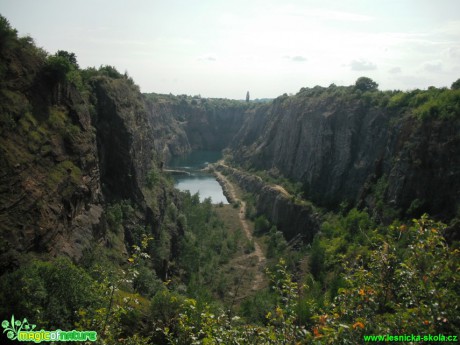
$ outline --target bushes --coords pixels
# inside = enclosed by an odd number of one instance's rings
[[[12,273],[4,275],[0,278],[1,293],[0,297],[1,315],[5,317],[13,311],[17,316],[26,317],[46,328],[59,326],[63,329],[72,329],[80,319],[78,310],[85,310],[90,314],[104,305],[104,298],[103,287],[93,279],[83,269],[76,266],[69,260],[65,258],[60,258],[52,262],[34,261]]]
[[[269,272],[274,300],[269,295],[259,300],[257,296],[245,303],[242,310],[244,315],[252,318],[253,302],[261,303],[265,315],[256,317],[265,325],[248,325],[238,317],[232,317],[222,312],[212,312],[205,305],[198,308],[195,300],[183,300],[182,304],[173,303],[171,318],[177,320],[173,327],[165,327],[161,330],[171,344],[225,343],[282,344],[349,344],[360,343],[364,334],[458,334],[460,321],[458,305],[460,274],[458,270],[460,259],[459,251],[448,248],[441,234],[446,226],[423,217],[411,225],[389,226],[385,235],[373,237],[374,245],[367,260],[346,260],[343,267],[344,273],[331,278],[331,283],[339,293],[332,303],[320,304],[318,296],[324,294],[314,282],[312,288],[299,285],[288,271],[284,261],[280,260],[274,271]]]
[[[396,224],[373,231],[368,218],[363,212],[352,210],[345,217],[332,219],[324,227],[324,237],[317,237],[310,251],[311,275],[307,274],[303,285],[288,269],[283,259],[269,272],[271,291],[260,292],[242,305],[241,311],[243,318],[214,307],[202,300],[191,299],[166,288],[144,264],[149,260],[142,254],[150,239],[144,237],[132,257],[132,265],[120,276],[126,279],[132,276],[134,290],[152,297],[148,314],[143,314],[147,308],[136,307],[131,293],[117,290],[113,282],[109,284],[105,272],[99,281],[66,259],[59,259],[52,262],[33,261],[15,272],[0,277],[0,314],[8,319],[10,311],[48,327],[72,328],[77,325],[98,330],[108,344],[118,343],[123,330],[123,325],[137,325],[143,319],[154,325],[150,332],[155,343],[183,344],[359,344],[364,334],[458,334],[460,321],[458,306],[460,279],[460,252],[449,247],[441,236],[446,226],[431,220],[426,216],[414,221],[412,225]],[[343,238],[360,226],[366,229],[367,253],[355,249],[336,245],[331,239]],[[192,220],[192,228],[208,217],[207,206],[198,204],[188,210],[198,210],[199,218]],[[138,330],[127,338],[126,343],[146,343],[145,333]],[[342,272],[333,271],[336,264],[330,264],[338,257],[343,260]],[[214,259],[206,254],[204,258],[199,250],[194,254],[208,263]],[[225,280],[215,279],[222,284],[226,284]],[[202,279],[196,275],[193,281]],[[193,200],[190,195],[186,203]]]
[[[237,249],[238,237],[242,236],[237,231],[232,232],[225,228],[222,223],[218,218],[209,199],[202,203],[199,202],[198,194],[190,195],[190,193],[182,193],[182,197],[181,206],[182,214],[177,214],[177,220],[183,224],[184,235],[181,238],[178,250],[180,254],[176,261],[177,265],[176,269],[181,272],[181,280],[187,287],[188,295],[196,298],[200,297],[209,302],[209,298],[214,293],[218,295],[222,293],[225,289],[222,285],[227,280],[219,278],[219,274],[221,265],[228,262]],[[248,243],[248,250],[253,248],[253,243]]]
[[[449,249],[441,235],[445,225],[431,221],[425,216],[415,221],[412,226],[389,226],[387,235],[380,239],[370,254],[370,260],[344,263],[346,288],[340,290],[334,306],[328,313],[329,317],[317,323],[318,334],[322,334],[325,344],[346,343],[355,339],[362,339],[362,334],[440,334],[458,334],[460,321],[458,305],[451,302],[459,299],[458,285],[460,281],[460,274],[457,268],[460,263],[458,251]]]
[[[261,215],[255,219],[254,228],[255,226],[255,234],[262,234],[270,230],[270,223],[264,215]]]
[[[389,108],[402,113],[408,111],[421,120],[426,120],[431,118],[450,119],[454,119],[458,117],[460,113],[460,90],[456,89],[451,89],[451,90],[444,88],[439,89],[431,87],[427,91],[417,90],[409,92],[398,92],[391,97],[388,103]]]

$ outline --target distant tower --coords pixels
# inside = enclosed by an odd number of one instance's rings
[[[249,102],[250,100],[250,96],[249,91],[247,91],[246,98],[246,102]]]

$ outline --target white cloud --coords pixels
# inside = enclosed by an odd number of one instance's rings
[[[439,62],[435,62],[431,63],[425,63],[423,67],[425,71],[432,73],[438,73],[443,71],[443,68],[441,63]]]
[[[214,56],[210,55],[208,56],[204,56],[197,59],[201,61],[206,61],[213,62],[217,61],[217,58]]]
[[[367,71],[376,70],[377,68],[377,66],[373,63],[369,61],[361,60],[353,60],[350,64],[351,70],[356,71]]]
[[[291,58],[292,61],[299,62],[303,62],[308,60],[305,57],[301,56],[297,55],[299,56],[295,56]]]
[[[331,10],[323,8],[319,8],[303,7],[299,8],[298,6],[287,5],[277,8],[277,11],[292,16],[299,16],[297,17],[316,19],[324,21],[333,21],[356,22],[369,22],[375,19],[373,16],[365,15],[353,12],[347,11]]]
[[[295,55],[297,56],[284,56],[284,58],[295,62],[304,62],[309,60],[305,57],[300,55]]]
[[[388,70],[390,71],[387,71],[391,74],[398,74],[402,73],[402,69],[399,67],[394,67]]]

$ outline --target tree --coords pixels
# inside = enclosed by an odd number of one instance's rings
[[[75,53],[68,52],[63,50],[59,50],[55,55],[66,59],[73,65],[78,69],[79,67]]]
[[[53,55],[48,58],[46,62],[46,72],[53,81],[60,82],[65,81],[67,75],[72,69],[72,65],[69,60],[65,57],[57,55]]]
[[[250,96],[249,91],[247,91],[246,98],[246,102],[249,102],[250,100]]]
[[[460,79],[457,79],[456,81],[452,83],[451,88],[453,90],[460,90]]]
[[[378,83],[367,77],[359,77],[355,83],[355,88],[356,90],[367,91],[377,91],[378,89]]]
[[[106,75],[107,77],[115,79],[119,79],[123,77],[123,75],[113,66],[108,65],[104,65],[99,68],[99,73],[103,74],[101,75]]]

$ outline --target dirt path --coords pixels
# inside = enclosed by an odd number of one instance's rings
[[[249,268],[245,267],[252,256],[257,258],[256,270],[251,290],[258,290],[263,287],[265,278],[264,273],[266,258],[258,242],[254,239],[248,223],[245,216],[246,214],[246,203],[238,198],[234,186],[224,175],[217,171],[214,171],[219,181],[225,185],[225,188],[232,202],[239,202],[240,208],[238,213],[240,222],[243,230],[248,240],[254,243],[254,252],[242,256],[236,260],[238,266],[246,270]]]

